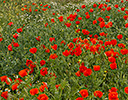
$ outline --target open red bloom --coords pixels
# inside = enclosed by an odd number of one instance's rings
[[[89,97],[88,96],[88,90],[84,89],[80,90],[79,92],[83,98]]]
[[[37,48],[34,47],[34,48],[29,49],[29,51],[33,54],[37,52]]]
[[[109,96],[109,100],[119,100],[118,97],[118,93],[116,92],[111,92],[107,95]]]
[[[118,89],[114,88],[116,87],[111,87],[113,88],[109,89],[109,92],[117,92]]]
[[[63,55],[67,57],[69,54],[70,56],[70,51],[66,50],[63,52]]]
[[[88,30],[84,29],[82,29],[82,33],[85,35],[89,35],[90,32]]]
[[[41,69],[40,72],[41,75],[44,76],[49,73],[48,72],[47,70],[49,69],[45,67]]]
[[[12,84],[12,89],[13,91],[17,89],[18,85],[17,83],[13,85]]]
[[[12,51],[12,45],[10,45],[12,44],[8,45],[8,51]]]
[[[8,91],[4,91],[6,92],[2,92],[1,97],[3,97],[5,99],[9,98],[8,97]]]
[[[80,72],[83,73],[86,69],[87,71],[87,67],[83,65],[82,64],[79,68]]]
[[[24,70],[19,71],[19,75],[22,77],[26,76],[27,74],[27,73],[26,69],[22,69]]]
[[[122,55],[124,55],[128,54],[128,50],[125,48],[123,49],[120,50],[120,51]]]
[[[128,93],[128,87],[125,87],[124,90],[127,95]]]
[[[121,34],[120,33],[117,37],[119,40],[123,38],[123,35]]]
[[[74,74],[79,77],[81,76],[80,71],[78,71]]]
[[[58,56],[55,54],[51,54],[49,58],[50,59],[56,59]]]
[[[87,6],[84,5],[82,5],[81,8],[83,9]]]
[[[39,93],[38,89],[36,88],[34,88],[30,90],[30,94],[34,96],[34,95]]]
[[[49,99],[47,95],[45,94],[41,94],[36,98],[39,100],[48,100]]]
[[[92,70],[89,68],[87,69],[83,72],[84,77],[85,76],[90,76],[92,74]]]
[[[117,65],[114,61],[114,63],[112,63],[111,62],[110,67],[112,70],[117,69]]]
[[[94,71],[99,71],[100,70],[100,66],[98,65],[94,65],[93,67]]]
[[[9,26],[12,26],[13,24],[13,22],[8,23]]]
[[[55,85],[56,89],[58,90],[58,89],[61,84],[57,84],[59,85]]]
[[[22,28],[18,28],[17,31],[19,33],[23,32],[22,31]]]
[[[45,65],[46,61],[45,63],[45,60],[41,60],[40,63],[41,66]]]
[[[97,97],[101,98],[103,95],[104,94],[100,91],[98,90],[94,92],[94,96]]]
[[[116,60],[114,57],[109,57],[108,60],[113,63],[117,61]]]
[[[16,32],[14,36],[13,34],[13,38],[17,39],[19,35],[18,35]]]
[[[15,47],[19,47],[19,44],[18,43],[14,43],[13,46]]]
[[[57,50],[57,45],[55,44],[52,46],[50,47],[54,50]]]
[[[49,90],[48,89],[47,85],[44,81],[43,83],[44,84],[40,86],[39,90],[42,92],[44,92],[45,89]]]

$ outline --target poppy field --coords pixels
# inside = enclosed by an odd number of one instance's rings
[[[41,0],[30,1],[24,0],[2,0],[0,3],[0,100],[128,100],[128,0],[101,0],[101,2],[86,3],[82,0],[73,0],[73,2],[64,3],[64,0],[62,5],[59,1],[55,2],[54,0],[50,2]]]

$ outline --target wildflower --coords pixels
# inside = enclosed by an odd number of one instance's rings
[[[48,100],[49,99],[47,95],[45,94],[41,94],[36,98],[39,100]]]
[[[117,65],[114,61],[114,63],[112,63],[111,62],[110,67],[112,70],[117,69]]]
[[[19,33],[23,32],[22,31],[22,28],[18,28],[17,31]]]
[[[128,87],[125,87],[124,90],[125,93],[128,94]]]
[[[22,77],[26,76],[27,74],[27,73],[26,69],[22,69],[24,70],[19,71],[19,75]]]
[[[39,93],[38,89],[36,88],[34,88],[30,90],[30,94],[34,96],[34,95]]]
[[[100,66],[98,65],[94,65],[93,67],[94,71],[99,71],[100,70]]]
[[[89,97],[88,96],[88,90],[84,89],[80,90],[79,92],[83,98]]]
[[[41,66],[45,65],[46,61],[45,63],[45,60],[41,60],[40,63]]]
[[[44,67],[40,70],[40,74],[43,76],[47,75],[48,73],[47,69],[48,71],[48,68]]]
[[[30,53],[35,54],[37,52],[37,48],[34,47],[34,48],[29,49]]]
[[[101,98],[103,95],[104,94],[100,91],[98,90],[94,92],[94,96],[97,97]]]

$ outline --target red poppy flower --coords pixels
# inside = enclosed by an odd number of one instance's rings
[[[70,51],[66,50],[63,52],[63,55],[67,57],[69,54],[70,56]]]
[[[34,95],[39,93],[38,89],[36,88],[34,88],[30,90],[30,94],[34,96]]]
[[[55,23],[54,19],[51,19],[51,22]]]
[[[110,67],[112,70],[117,69],[117,65],[114,61],[114,63],[112,63],[111,62]]]
[[[109,92],[117,92],[118,89],[114,88],[116,87],[111,87],[113,88],[109,89]]]
[[[86,16],[86,19],[89,19],[90,17],[90,15],[88,13]]]
[[[11,51],[12,51],[12,45],[10,45],[12,44],[8,45],[8,50]]]
[[[124,11],[125,9],[125,7],[123,7],[122,6],[121,11]]]
[[[11,26],[15,23],[11,22],[7,24],[9,25],[10,26]]]
[[[78,47],[74,49],[74,53],[76,56],[80,56],[82,52],[81,48],[79,47],[81,46]]]
[[[83,98],[89,97],[88,96],[88,90],[84,89],[80,90],[79,92]]]
[[[90,32],[88,30],[84,29],[82,29],[82,33],[85,35],[89,35]]]
[[[37,48],[34,47],[34,48],[29,49],[30,53],[35,54],[37,52]]]
[[[93,4],[93,8],[96,8],[97,6],[97,4]]]
[[[87,6],[84,5],[82,5],[81,8],[83,9]]]
[[[55,44],[52,46],[50,47],[54,50],[57,50],[57,45]]]
[[[118,8],[118,4],[115,4],[115,8]]]
[[[86,69],[87,71],[87,67],[83,65],[82,64],[79,68],[80,72],[83,73]]]
[[[24,100],[24,98],[20,98],[19,100]]]
[[[124,55],[128,54],[128,50],[125,48],[123,49],[120,50],[120,51],[122,55]]]
[[[98,22],[95,20],[94,19],[93,24],[96,24]]]
[[[78,71],[74,74],[79,77],[81,76],[80,71]]]
[[[22,69],[24,70],[19,71],[19,75],[22,77],[26,76],[27,74],[27,73],[26,69]]]
[[[99,24],[100,28],[103,28],[105,26],[105,22],[100,22]]]
[[[123,38],[123,36],[124,35],[120,34],[118,35],[117,36],[117,37],[119,40]]]
[[[42,37],[39,36],[35,38],[37,39],[35,40],[40,41],[40,38]]]
[[[128,87],[125,87],[124,90],[127,95],[128,93]]]
[[[110,11],[111,9],[111,7],[107,7],[107,11]]]
[[[116,62],[116,59],[113,57],[108,57],[109,62],[113,62],[112,63]]]
[[[14,43],[13,46],[15,47],[19,47],[19,44],[18,43]]]
[[[9,98],[8,97],[8,91],[4,91],[6,92],[2,92],[1,97],[3,97],[5,99]]]
[[[66,26],[69,27],[71,26],[71,23],[65,23]]]
[[[48,71],[48,68],[44,67],[40,70],[40,74],[43,76],[47,75],[48,73],[47,69]]]
[[[125,28],[128,28],[128,23],[126,23],[125,26]]]
[[[55,41],[55,37],[50,37],[49,40],[51,42]]]
[[[125,45],[123,43],[119,43],[118,46],[118,47],[123,48],[125,48]]]
[[[7,78],[7,76],[3,75],[5,76],[1,76],[1,78],[0,76],[1,82],[6,82]]]
[[[21,33],[22,32],[22,28],[20,28],[16,30],[18,31],[16,32]]]
[[[97,97],[101,98],[103,95],[104,94],[100,91],[98,90],[94,92],[94,96]]]
[[[49,99],[47,95],[45,94],[41,94],[36,98],[39,100],[48,100]]]
[[[82,17],[78,17],[78,20],[82,20]]]
[[[13,34],[13,38],[17,39],[19,35],[18,35],[16,32],[14,36]]]
[[[40,63],[41,66],[45,65],[46,61],[45,63],[45,60],[41,60]]]
[[[108,95],[109,100],[119,100],[118,97],[118,93],[116,92],[110,92]]]
[[[100,66],[98,65],[94,65],[93,67],[94,71],[99,71],[100,70]]]
[[[83,72],[84,77],[85,76],[90,76],[92,74],[92,70],[89,68],[87,69]]]
[[[55,54],[51,54],[49,58],[50,59],[56,59],[58,56]]]
[[[77,26],[79,23],[80,25],[80,21],[76,21]]]
[[[44,92],[45,89],[49,90],[48,89],[47,84],[45,82],[44,84],[40,86],[39,90],[42,92]]]
[[[58,90],[58,89],[61,84],[57,84],[59,85],[55,85],[56,89]]]
[[[81,10],[78,9],[75,11],[79,12]]]
[[[18,85],[17,83],[13,85],[12,84],[12,89],[13,91],[17,89]]]

